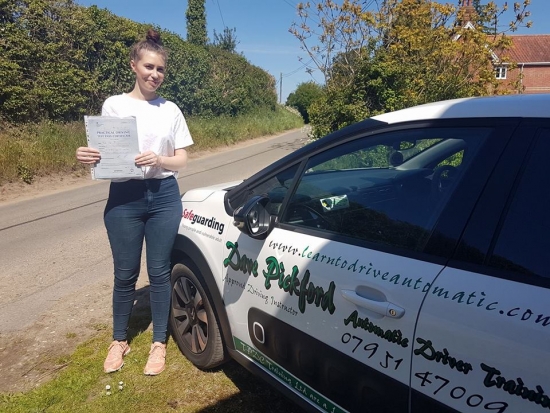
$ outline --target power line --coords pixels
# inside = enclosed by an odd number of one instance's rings
[[[292,71],[285,74],[282,74],[281,77],[287,77],[292,75],[296,73],[309,65],[313,60],[313,58],[307,62],[305,63],[300,67]]]
[[[220,15],[224,29],[226,28],[226,27],[223,16],[221,8],[219,2],[219,0],[212,0],[216,2]]]
[[[288,5],[294,9],[296,9],[296,6],[298,5],[291,3],[291,2],[287,0],[283,0],[283,2],[284,2]]]
[[[292,71],[285,74],[280,73],[280,77],[279,81],[276,80],[275,84],[280,87],[279,88],[279,103],[282,103],[282,95],[283,79],[292,75],[306,67],[307,67],[307,65],[313,61],[313,57],[307,62],[305,63],[300,67]]]

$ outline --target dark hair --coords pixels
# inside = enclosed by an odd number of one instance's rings
[[[145,40],[142,40],[134,44],[131,50],[130,55],[130,59],[135,61],[139,60],[143,51],[148,51],[157,53],[163,57],[166,62],[167,58],[167,53],[162,44],[160,33],[151,28],[147,32]]]

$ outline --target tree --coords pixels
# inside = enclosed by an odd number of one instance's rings
[[[317,1],[309,1],[296,5],[301,22],[294,23],[289,30],[301,43],[301,47],[308,55],[314,67],[307,68],[311,72],[318,69],[323,75],[326,82],[330,77],[334,60],[339,57],[347,63],[347,67],[353,71],[353,58],[361,56],[377,36],[375,20],[376,16],[374,12],[367,10],[378,0],[344,0],[341,5],[332,0],[321,0]]]
[[[298,13],[303,22],[290,28],[309,55],[316,68],[324,74],[326,93],[323,100],[317,101],[309,110],[314,136],[319,136],[372,115],[428,102],[459,97],[500,93],[492,67],[494,52],[501,52],[510,46],[510,40],[501,33],[489,36],[482,28],[499,20],[503,12],[491,2],[483,8],[484,14],[473,16],[474,29],[461,24],[466,17],[462,8],[429,0],[381,0],[377,2],[357,0],[345,0],[339,5],[331,0],[320,0],[298,5]],[[515,19],[508,25],[511,30],[526,22],[529,0],[524,0],[524,6],[514,5]],[[308,21],[318,22],[315,30],[309,26]]]
[[[299,111],[303,118],[305,123],[309,123],[310,121],[308,112],[310,105],[324,94],[322,86],[310,81],[299,84],[294,92],[289,95],[285,104],[295,108]]]
[[[530,15],[530,11],[526,10],[530,3],[530,0],[525,1],[521,4],[516,1],[513,6],[514,10],[514,19],[508,23],[508,26],[499,27],[499,23],[500,19],[508,9],[508,5],[506,2],[501,9],[497,10],[494,2],[490,1],[486,4],[482,4],[480,0],[474,0],[472,5],[475,11],[474,19],[475,19],[476,28],[483,31],[488,34],[495,35],[501,32],[515,31],[520,26],[531,27],[533,22],[525,21]]]
[[[188,7],[186,12],[187,28],[187,40],[192,44],[205,47],[208,41],[206,26],[206,19],[205,0],[188,0]]]
[[[219,35],[214,29],[214,37],[213,46],[232,53],[235,53],[237,44],[239,43],[236,38],[236,28],[230,29],[225,26],[223,33]]]

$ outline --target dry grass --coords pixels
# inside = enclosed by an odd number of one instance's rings
[[[84,122],[61,123],[43,122],[38,124],[12,125],[0,125],[0,185],[21,181],[30,184],[38,177],[61,174],[75,174],[79,176],[87,174],[90,170],[78,163],[75,158],[75,151],[77,147],[86,145]],[[190,152],[223,146],[249,139],[268,135],[303,126],[302,118],[282,108],[275,111],[265,111],[234,118],[228,117],[208,119],[192,118],[187,119],[195,144],[190,148]]]

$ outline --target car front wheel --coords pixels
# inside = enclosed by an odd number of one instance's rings
[[[174,267],[171,274],[172,292],[170,323],[173,337],[182,353],[197,367],[203,369],[213,368],[224,362],[224,349],[219,327],[212,304],[201,281],[191,269],[182,263],[178,263]]]

